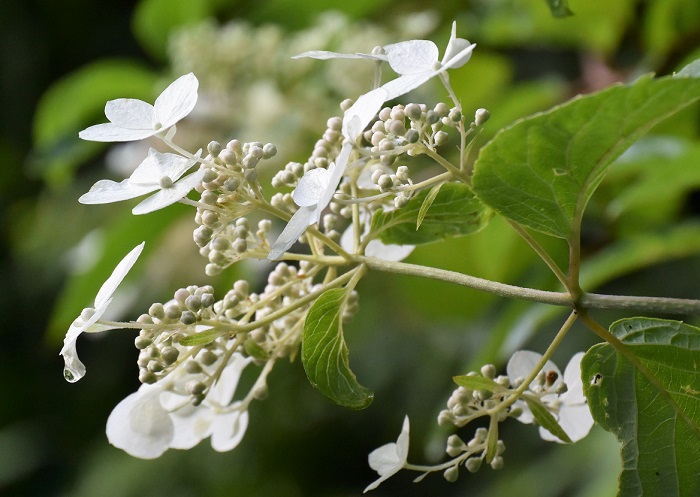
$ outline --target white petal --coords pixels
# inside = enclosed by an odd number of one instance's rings
[[[316,207],[300,207],[292,217],[289,222],[273,245],[271,250],[267,258],[270,260],[277,260],[291,247],[304,232],[309,225],[311,220],[315,218]]]
[[[329,51],[317,50],[312,51],[308,51],[291,57],[293,59],[307,58],[311,58],[320,60],[339,59],[349,59],[366,58],[358,54],[348,54],[340,53]]]
[[[155,135],[159,130],[147,129],[130,129],[117,126],[111,123],[105,123],[91,126],[80,132],[79,137],[84,140],[103,142],[123,142],[140,140]]]
[[[449,61],[470,45],[469,41],[461,38],[457,38],[456,33],[456,21],[453,21],[451,35],[442,60],[443,65]],[[460,67],[466,63],[472,55],[470,51],[467,56],[460,60],[456,65],[452,65],[453,68]]]
[[[402,467],[406,463],[408,455],[409,443],[409,435],[410,425],[408,416],[406,415],[402,426],[402,430],[397,440],[397,451],[400,462]]]
[[[469,44],[468,40],[459,39],[454,44],[456,53],[449,58],[445,55],[441,68],[436,72],[440,73],[449,69],[461,67],[469,61],[474,48],[476,47],[476,44]]]
[[[130,183],[137,185],[154,185],[158,186],[161,178],[166,175],[168,159],[168,155],[172,156],[175,154],[162,154],[153,148],[149,148],[147,157],[138,165],[129,178]]]
[[[594,423],[590,410],[587,404],[582,404],[573,406],[563,406],[560,411],[559,422],[561,426],[574,443],[582,439],[588,434]]]
[[[107,437],[111,444],[125,451],[135,457],[146,459],[152,459],[160,456],[168,449],[174,434],[174,425],[169,415],[161,405],[159,399],[162,390],[158,384],[153,385],[144,385],[136,392],[128,396],[117,405],[108,418],[106,429]]]
[[[190,402],[169,414],[174,426],[174,434],[169,446],[171,448],[185,450],[189,449],[195,446],[210,435],[215,415],[211,409],[202,405],[195,407]],[[176,402],[184,397],[176,394],[175,398],[170,400]],[[161,404],[165,406],[167,401],[164,401],[161,397]]]
[[[249,416],[247,411],[234,411],[230,413],[217,415],[212,425],[211,444],[213,449],[219,452],[223,452],[230,451],[238,445],[246,432],[249,420]]]
[[[112,273],[99,290],[95,300],[95,308],[102,308],[107,300],[111,297],[114,292],[123,279],[135,263],[144,248],[145,242],[142,242],[133,249],[121,260]]]
[[[85,375],[86,369],[84,365],[78,358],[76,344],[78,336],[83,332],[84,327],[71,325],[64,339],[64,344],[59,355],[63,356],[64,360],[64,378],[68,381],[72,383],[76,382]]]
[[[383,482],[403,468],[407,461],[409,441],[409,418],[406,416],[403,423],[402,430],[398,438],[396,443],[390,443],[380,447],[369,454],[368,460],[370,467],[376,471],[380,476],[380,478],[365,488],[364,492],[377,488]]]
[[[583,391],[583,387],[581,375],[581,368],[580,364],[584,354],[582,351],[573,356],[567,365],[564,374],[564,381],[567,386],[567,390],[561,397],[562,402],[566,404],[581,404],[587,402]]]
[[[424,40],[412,40],[389,45],[384,47],[387,55],[387,59],[389,64],[394,71],[400,75],[412,74],[427,71],[433,69],[433,64],[438,61],[439,51],[437,47],[432,41]]]
[[[373,118],[374,118],[381,108],[384,102],[389,99],[386,90],[380,87],[360,96],[355,102],[344,114],[342,128],[343,135],[348,138],[355,141]],[[336,159],[336,163],[341,162]]]
[[[119,183],[109,180],[100,180],[93,185],[88,192],[84,194],[79,198],[79,202],[83,204],[101,204],[122,201],[144,195],[158,189],[158,185],[132,185],[127,178]]]
[[[235,392],[239,380],[242,373],[246,366],[254,359],[250,357],[245,357],[238,353],[234,353],[215,384],[211,388],[207,395],[207,399],[214,402],[223,408],[230,404]]]
[[[411,254],[415,247],[412,245],[407,245],[385,244],[376,239],[369,242],[365,250],[365,256],[374,257],[388,261],[401,261]]]
[[[197,101],[198,80],[193,73],[189,73],[180,77],[168,86],[160,95],[156,100],[154,106],[154,119],[161,124],[163,128],[168,128],[176,123],[190,113],[194,107]]]
[[[132,209],[133,215],[140,215],[150,213],[173,204],[183,198],[193,189],[196,184],[200,183],[204,175],[205,171],[201,169],[184,178],[175,184],[170,188],[165,188],[161,189],[153,195],[144,200]]]
[[[143,101],[136,99],[121,98],[119,99],[108,101],[105,106],[105,114],[109,121],[116,126],[130,130],[137,130],[144,131],[153,130],[153,106]]]
[[[391,100],[399,97],[422,85],[438,73],[434,71],[427,71],[423,72],[405,75],[385,83],[382,87],[387,93],[387,100]]]
[[[326,187],[322,193],[316,207],[315,218],[310,221],[311,223],[318,222],[321,212],[328,206],[339,185],[347,166],[352,148],[352,143],[344,143],[337,158],[337,162],[333,164],[329,167],[329,173],[330,173]]]
[[[292,193],[293,199],[298,206],[302,207],[315,206],[319,201],[328,185],[328,181],[332,172],[327,169],[318,168],[307,171],[299,181],[298,185]]]
[[[507,374],[512,383],[519,378],[525,379],[534,369],[536,365],[541,359],[543,355],[530,351],[516,351],[507,363]],[[558,368],[553,362],[548,360],[544,366],[543,371],[553,371],[557,373],[558,378],[554,385],[561,381],[561,374]],[[534,379],[530,386],[536,385]]]

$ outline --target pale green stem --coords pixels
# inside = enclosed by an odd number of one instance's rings
[[[423,149],[423,153],[435,161],[442,166],[448,171],[452,173],[455,177],[459,179],[463,182],[468,185],[470,184],[470,178],[465,173],[445,159],[435,151],[427,147]]]
[[[493,408],[487,411],[489,415],[494,416],[517,401],[525,391],[529,389],[530,385],[551,357],[562,341],[571,327],[578,317],[577,313],[573,311],[564,323],[554,338],[541,358],[530,373],[524,380],[522,384],[506,399],[502,402],[498,404]]]
[[[552,258],[532,236],[528,233],[526,229],[516,222],[508,220],[508,222],[520,237],[528,244],[550,269],[561,283],[565,289],[569,290],[569,281],[566,276]]]
[[[369,269],[400,274],[404,274],[424,277],[448,282],[496,294],[500,296],[551,304],[560,306],[573,307],[573,303],[568,293],[545,291],[515,286],[476,277],[456,272],[435,268],[399,262],[388,261],[372,257],[360,256],[358,260],[366,264]]]

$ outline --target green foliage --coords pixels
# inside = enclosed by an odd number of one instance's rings
[[[700,80],[666,78],[656,79],[646,76],[629,86],[615,86],[594,94],[578,97],[550,111],[524,119],[498,133],[492,141],[482,149],[475,167],[474,190],[485,203],[504,216],[528,227],[547,234],[566,239],[578,232],[586,204],[604,176],[610,164],[639,137],[661,121],[700,99]]]
[[[547,3],[553,16],[557,18],[562,18],[574,15],[574,13],[569,9],[567,0],[546,0]]]
[[[537,423],[564,442],[568,443],[572,443],[571,439],[561,427],[550,411],[537,400],[533,399],[526,395],[523,398],[530,409]]]
[[[409,244],[416,245],[435,242],[446,238],[476,233],[485,227],[491,215],[490,210],[477,199],[467,185],[459,183],[448,183],[443,185],[436,194],[433,190],[423,191],[416,195],[402,208],[392,211],[377,211],[373,217],[371,227],[372,231],[380,234],[381,242],[388,244]],[[419,228],[416,228],[421,214],[423,215]],[[429,203],[431,192],[435,195],[433,200]],[[427,203],[427,212],[423,204]]]
[[[493,393],[505,390],[503,386],[491,379],[480,375],[464,375],[453,377],[453,381],[458,385],[471,390],[485,390]]]
[[[308,313],[305,321],[302,345],[302,361],[308,378],[311,384],[336,403],[352,409],[364,409],[373,401],[373,393],[358,383],[355,374],[349,369],[348,351],[343,335],[342,316],[347,290],[339,288],[327,290],[315,301]]]
[[[609,330],[622,344],[615,347],[608,343],[596,345],[587,352],[582,361],[582,378],[584,390],[596,422],[615,435],[622,444],[623,469],[620,478],[620,497],[647,495],[687,497],[700,494],[700,482],[697,465],[700,456],[700,329],[679,322],[644,318],[632,318],[615,322]]]
[[[215,328],[212,328],[180,339],[179,343],[184,346],[206,345],[212,342],[222,334],[221,331]]]

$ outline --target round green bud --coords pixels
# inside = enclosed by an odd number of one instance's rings
[[[176,362],[179,356],[179,351],[176,347],[168,346],[161,349],[161,355],[163,362],[167,365],[171,365]]]
[[[449,468],[448,468],[444,471],[443,475],[446,481],[450,482],[454,482],[457,480],[458,476],[458,466],[456,465]]]

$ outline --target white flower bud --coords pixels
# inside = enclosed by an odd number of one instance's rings
[[[479,108],[475,113],[474,123],[478,126],[480,126],[484,124],[490,117],[490,112],[483,108]]]
[[[482,462],[482,458],[480,457],[472,457],[468,459],[467,459],[465,463],[465,468],[471,473],[475,473],[480,469]]]
[[[444,471],[443,475],[446,481],[450,482],[454,482],[457,480],[458,476],[458,466],[456,465],[449,468]]]
[[[442,146],[446,144],[449,139],[449,137],[447,133],[443,131],[437,131],[439,132],[435,133],[434,139],[436,146]]]

